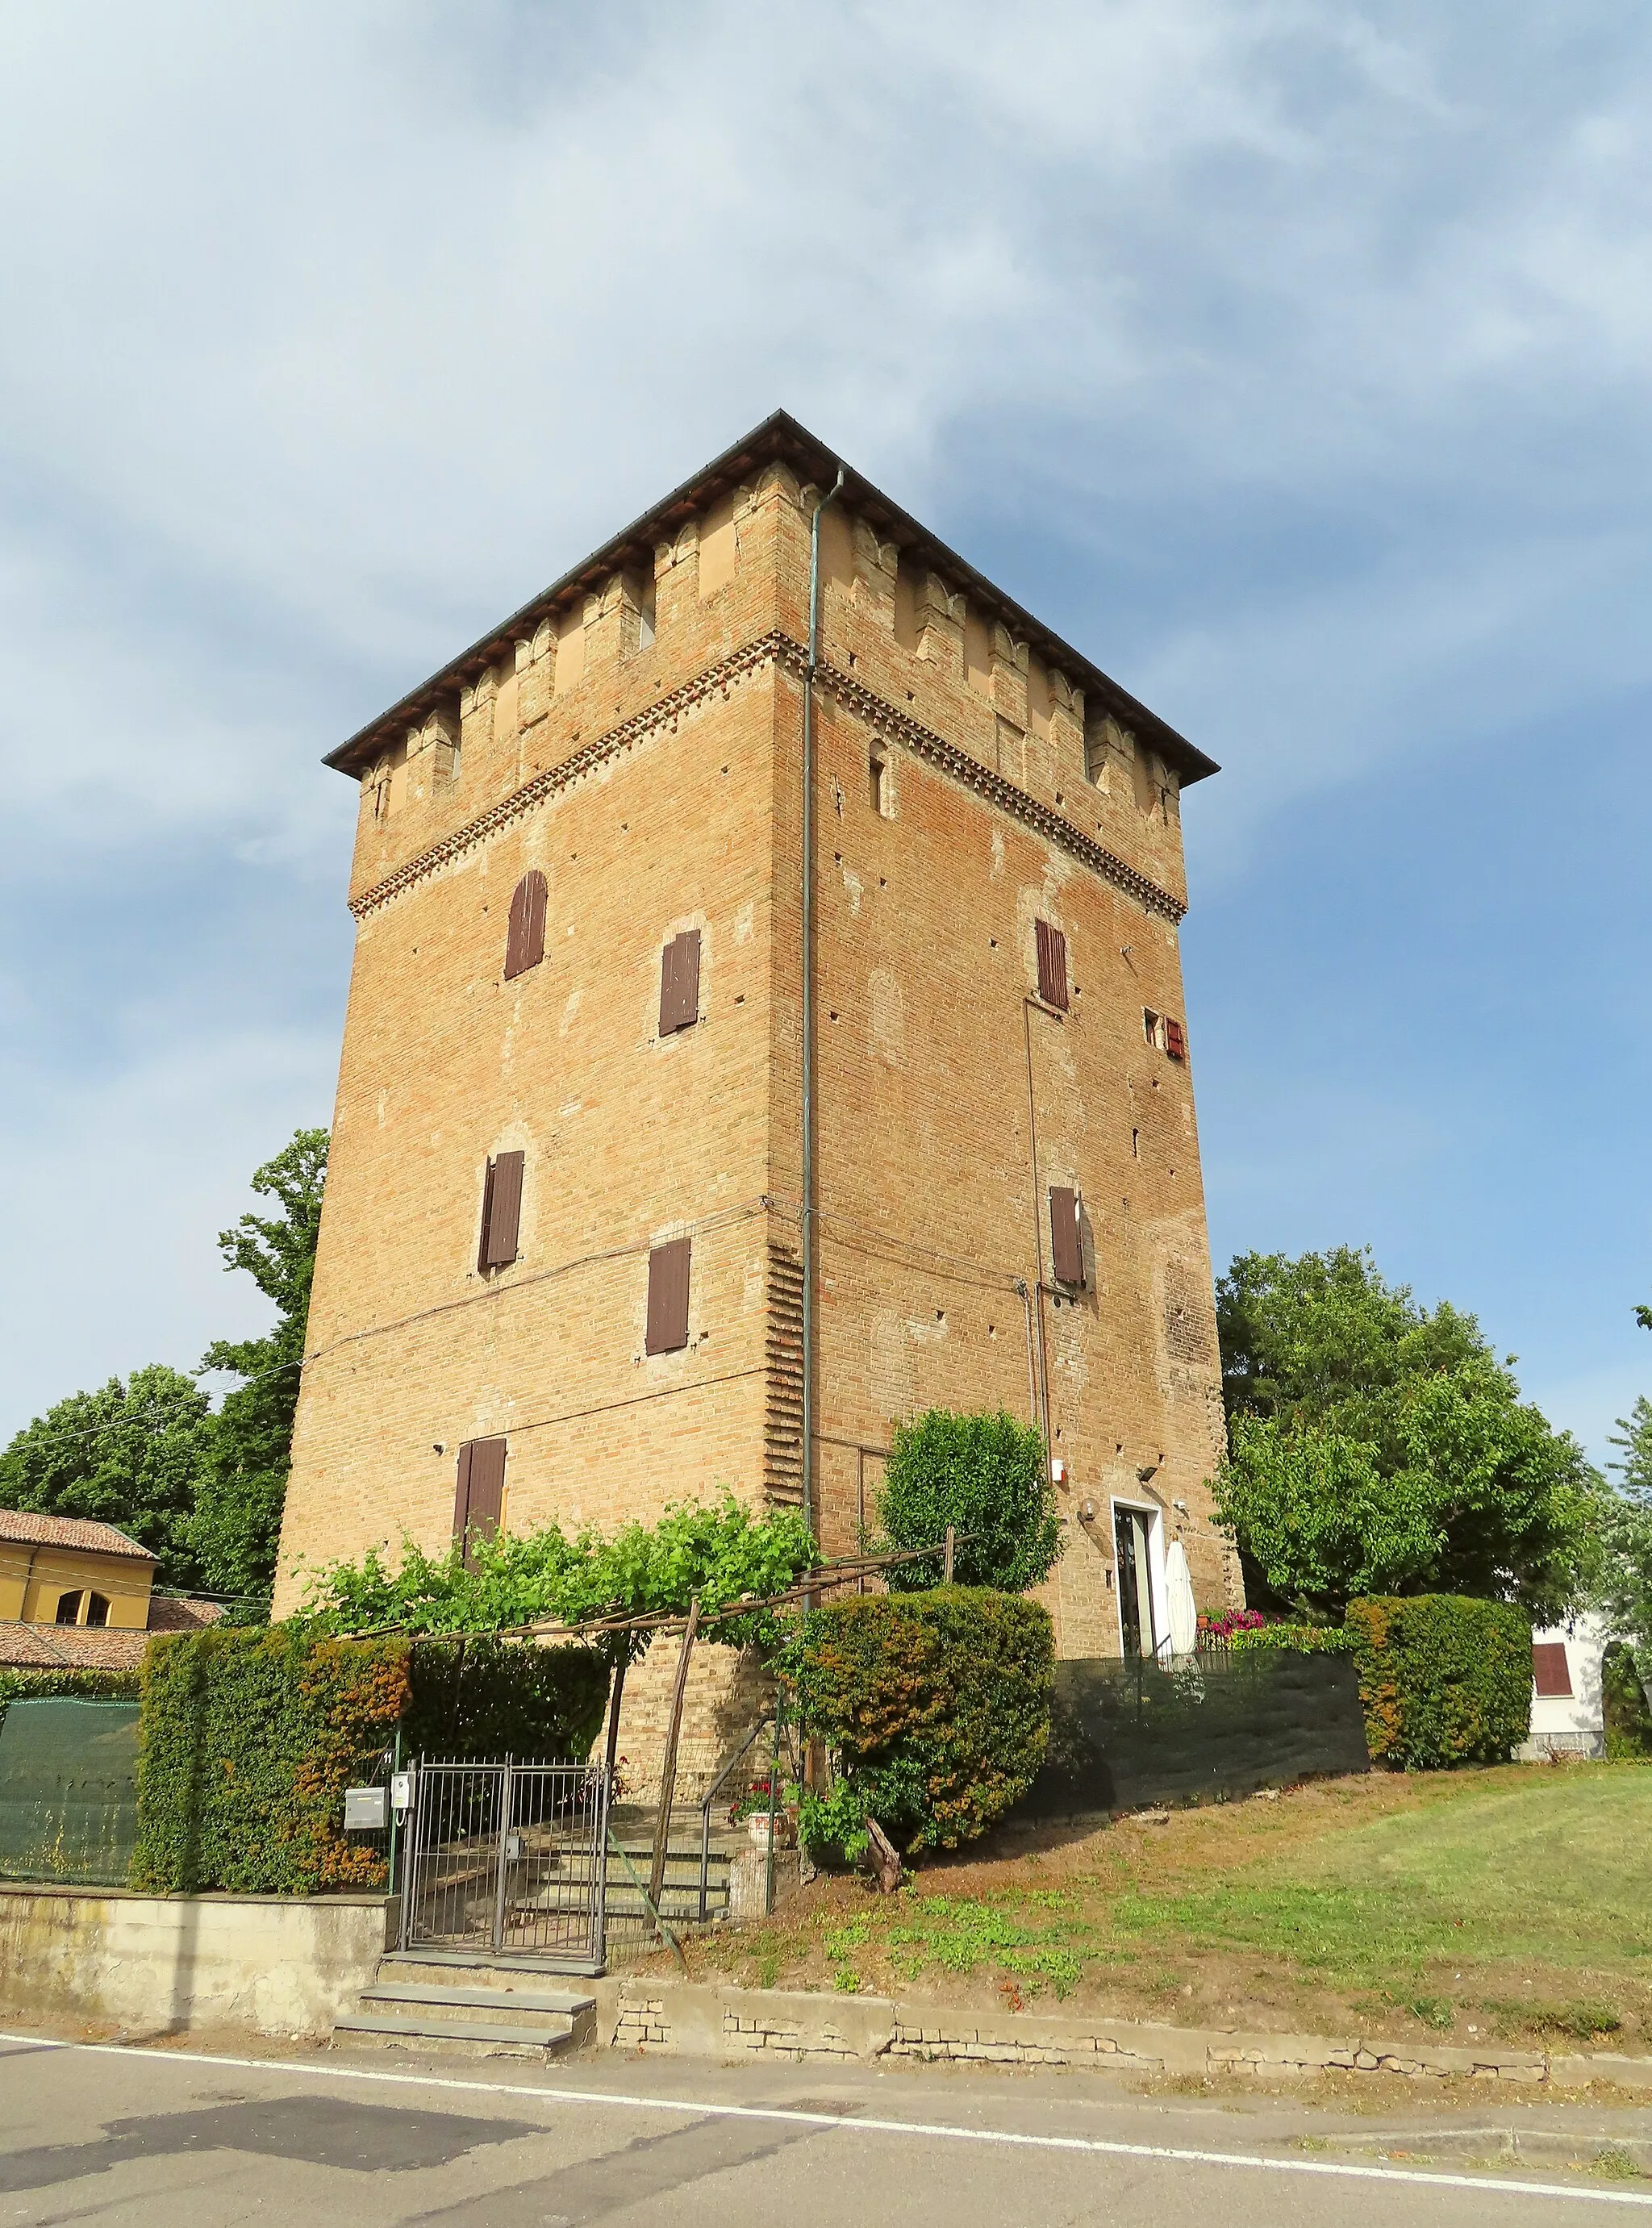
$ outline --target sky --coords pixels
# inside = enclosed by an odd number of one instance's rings
[[[1223,765],[1186,799],[1188,1014],[1214,1256],[1368,1242],[1388,1277],[1475,1311],[1531,1395],[1604,1460],[1614,1420],[1652,1380],[1652,1342],[1631,1311],[1652,1296],[1648,728],[1652,708],[1652,16],[1602,1],[1081,0],[1081,4],[560,4],[10,0],[0,23],[0,1439],[72,1390],[265,1327],[268,1307],[217,1255],[255,1165],[330,1112],[352,938],[343,900],[355,798],[321,755],[774,408],[784,406]]]

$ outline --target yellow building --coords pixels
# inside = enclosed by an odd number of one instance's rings
[[[157,1557],[121,1531],[103,1522],[0,1509],[0,1623],[143,1631],[147,1629]]]

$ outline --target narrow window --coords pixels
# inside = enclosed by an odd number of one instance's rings
[[[638,647],[643,650],[652,645],[656,636],[656,601],[655,579],[650,573],[643,587],[638,606]]]
[[[662,1037],[695,1025],[698,1019],[701,943],[699,930],[683,931],[664,947],[662,958],[659,1015],[659,1033]]]
[[[1564,1699],[1572,1697],[1573,1692],[1565,1645],[1561,1642],[1534,1642],[1533,1646],[1534,1680],[1536,1695],[1540,1698]]]
[[[463,1443],[458,1449],[452,1538],[462,1546],[466,1565],[471,1565],[474,1542],[496,1535],[502,1523],[508,1441],[502,1436]]]
[[[55,1613],[55,1623],[61,1626],[71,1626],[79,1623],[82,1594],[80,1590],[62,1594],[59,1599]]]
[[[110,1607],[109,1600],[94,1591],[88,1595],[85,1622],[87,1627],[104,1628],[108,1624]]]
[[[1082,1288],[1085,1281],[1080,1220],[1080,1197],[1076,1189],[1053,1186],[1048,1192],[1053,1268],[1055,1281],[1069,1287]]]
[[[512,979],[540,964],[543,957],[547,895],[546,878],[539,869],[532,870],[518,882],[511,899],[503,973],[506,980]]]
[[[886,746],[875,739],[871,746],[869,758],[870,797],[873,809],[880,816],[891,817],[891,797]]]
[[[1180,1021],[1166,1016],[1163,1023],[1164,1039],[1164,1048],[1170,1058],[1179,1060],[1186,1060],[1186,1040],[1183,1028]]]
[[[490,1160],[485,1177],[477,1269],[483,1272],[514,1262],[518,1257],[518,1241],[524,1162],[522,1151],[504,1152]]]
[[[645,1351],[649,1355],[685,1348],[688,1335],[688,1307],[691,1240],[685,1238],[653,1247],[650,1255]]]
[[[1162,1017],[1153,1010],[1143,1008],[1143,1017],[1144,1040],[1156,1048],[1162,1048],[1164,1041]]]
[[[1035,921],[1038,996],[1045,1004],[1066,1012],[1069,1008],[1066,940],[1064,933],[1041,919]]]

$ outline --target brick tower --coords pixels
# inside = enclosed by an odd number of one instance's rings
[[[306,1568],[410,1538],[437,1553],[464,1526],[616,1523],[720,1488],[807,1510],[829,1553],[853,1549],[895,1422],[932,1406],[1005,1407],[1037,1423],[1050,1443],[1066,1549],[1045,1591],[1063,1655],[1110,1655],[1163,1636],[1168,1553],[1180,1540],[1201,1605],[1239,1599],[1237,1565],[1212,1525],[1207,1485],[1222,1443],[1219,1360],[1176,930],[1185,909],[1180,796],[1213,765],[783,414],[777,415],[330,756],[362,791],[349,900],[358,928],[276,1603],[283,1614],[301,1597]],[[809,938],[805,936],[805,749],[812,758]],[[688,1771],[705,1766],[721,1738],[703,1716]],[[812,550],[819,638],[810,664]]]

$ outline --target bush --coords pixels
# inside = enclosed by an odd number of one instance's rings
[[[1002,1818],[1031,1786],[1047,1751],[1053,1669],[1053,1636],[1048,1615],[1038,1604],[996,1591],[952,1587],[915,1595],[868,1596],[825,1606],[806,1618],[784,1667],[804,1731],[828,1742],[840,1757],[840,1793],[831,1819],[805,1805],[804,1830],[824,1852],[853,1857],[860,1822],[869,1815],[900,1849],[950,1847],[973,1839]]]
[[[407,1642],[318,1639],[295,1626],[162,1636],[150,1643],[143,1673],[138,1760],[138,1828],[131,1874],[132,1886],[150,1892],[232,1892],[304,1895],[331,1890],[374,1890],[385,1885],[385,1866],[377,1848],[346,1839],[343,1828],[343,1794],[374,1768],[409,1704]]]
[[[1227,1642],[1230,1652],[1247,1653],[1272,1650],[1283,1650],[1300,1653],[1347,1655],[1355,1652],[1354,1636],[1344,1627],[1282,1622],[1241,1628],[1233,1632]]]
[[[3,1726],[7,1708],[12,1700],[67,1698],[128,1701],[138,1696],[141,1675],[139,1669],[100,1669],[67,1667],[26,1668],[0,1667],[0,1727]]]
[[[925,1548],[942,1540],[949,1525],[958,1533],[953,1573],[957,1585],[1019,1593],[1046,1578],[1060,1552],[1061,1538],[1044,1441],[1035,1428],[1021,1425],[1006,1412],[961,1413],[937,1409],[895,1430],[877,1507],[883,1530],[894,1550]],[[944,1558],[939,1554],[903,1566],[900,1584],[907,1592],[926,1590],[944,1583]]]
[[[461,1759],[583,1760],[604,1717],[609,1686],[609,1664],[595,1648],[575,1645],[541,1647],[472,1636],[445,1643],[426,1640],[413,1645],[410,1667],[411,1701],[402,1726],[404,1746],[410,1754]]]
[[[1532,1626],[1527,1613],[1513,1604],[1459,1596],[1429,1595],[1359,1600],[1350,1603],[1346,1617],[1359,1668],[1369,1752],[1373,1763],[1409,1769],[1437,1769],[1465,1764],[1503,1762],[1529,1732],[1532,1674]]]
[[[1603,1655],[1602,1681],[1606,1758],[1610,1761],[1638,1761],[1652,1759],[1652,1713],[1632,1649],[1623,1642],[1615,1641],[1607,1646]]]

